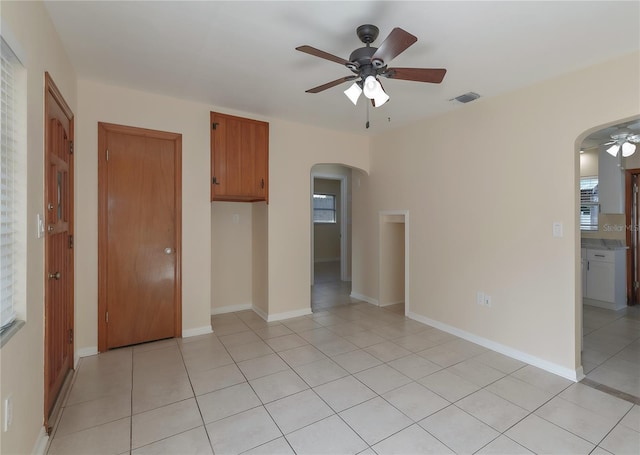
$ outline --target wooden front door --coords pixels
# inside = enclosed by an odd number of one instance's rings
[[[626,224],[627,259],[626,261],[627,279],[627,305],[637,305],[640,301],[640,195],[639,191],[640,185],[640,169],[626,170],[625,212]]]
[[[73,278],[74,274],[73,251],[73,114],[49,75],[45,73],[45,212],[45,312],[44,335],[44,417],[45,428],[49,431],[49,422],[62,386],[73,366]]]
[[[99,351],[112,348],[177,336],[181,336],[181,308],[180,263],[181,239],[181,135],[177,134],[116,125],[99,123]]]

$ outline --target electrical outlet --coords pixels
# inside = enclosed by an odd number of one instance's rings
[[[4,413],[4,424],[3,431],[6,432],[8,431],[12,423],[13,415],[13,404],[12,395],[9,395],[4,401],[4,405],[3,409]]]
[[[484,305],[485,300],[485,296],[483,292],[482,291],[478,291],[476,297],[476,303],[479,305]]]
[[[486,294],[484,296],[484,305],[488,307],[491,307],[491,296]]]

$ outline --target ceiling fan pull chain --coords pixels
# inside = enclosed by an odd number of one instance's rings
[[[370,125],[369,118],[369,103],[365,103],[366,105],[366,129],[368,129]]]

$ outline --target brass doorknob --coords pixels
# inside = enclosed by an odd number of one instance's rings
[[[48,276],[49,279],[60,280],[61,276],[60,272],[56,272],[54,273],[49,273]]]

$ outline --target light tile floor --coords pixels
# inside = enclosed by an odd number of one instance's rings
[[[627,307],[618,311],[614,311],[583,305],[583,366],[587,379],[594,382],[636,397],[636,403],[640,403],[640,306]]]
[[[358,301],[330,302],[328,298],[309,316],[268,324],[250,310],[212,317],[215,334],[183,339],[172,339],[120,349],[82,359],[48,449],[49,454],[319,454],[423,454],[468,453],[491,454],[547,453],[640,454],[640,406],[584,385],[572,382],[404,317],[400,306],[383,309]]]

